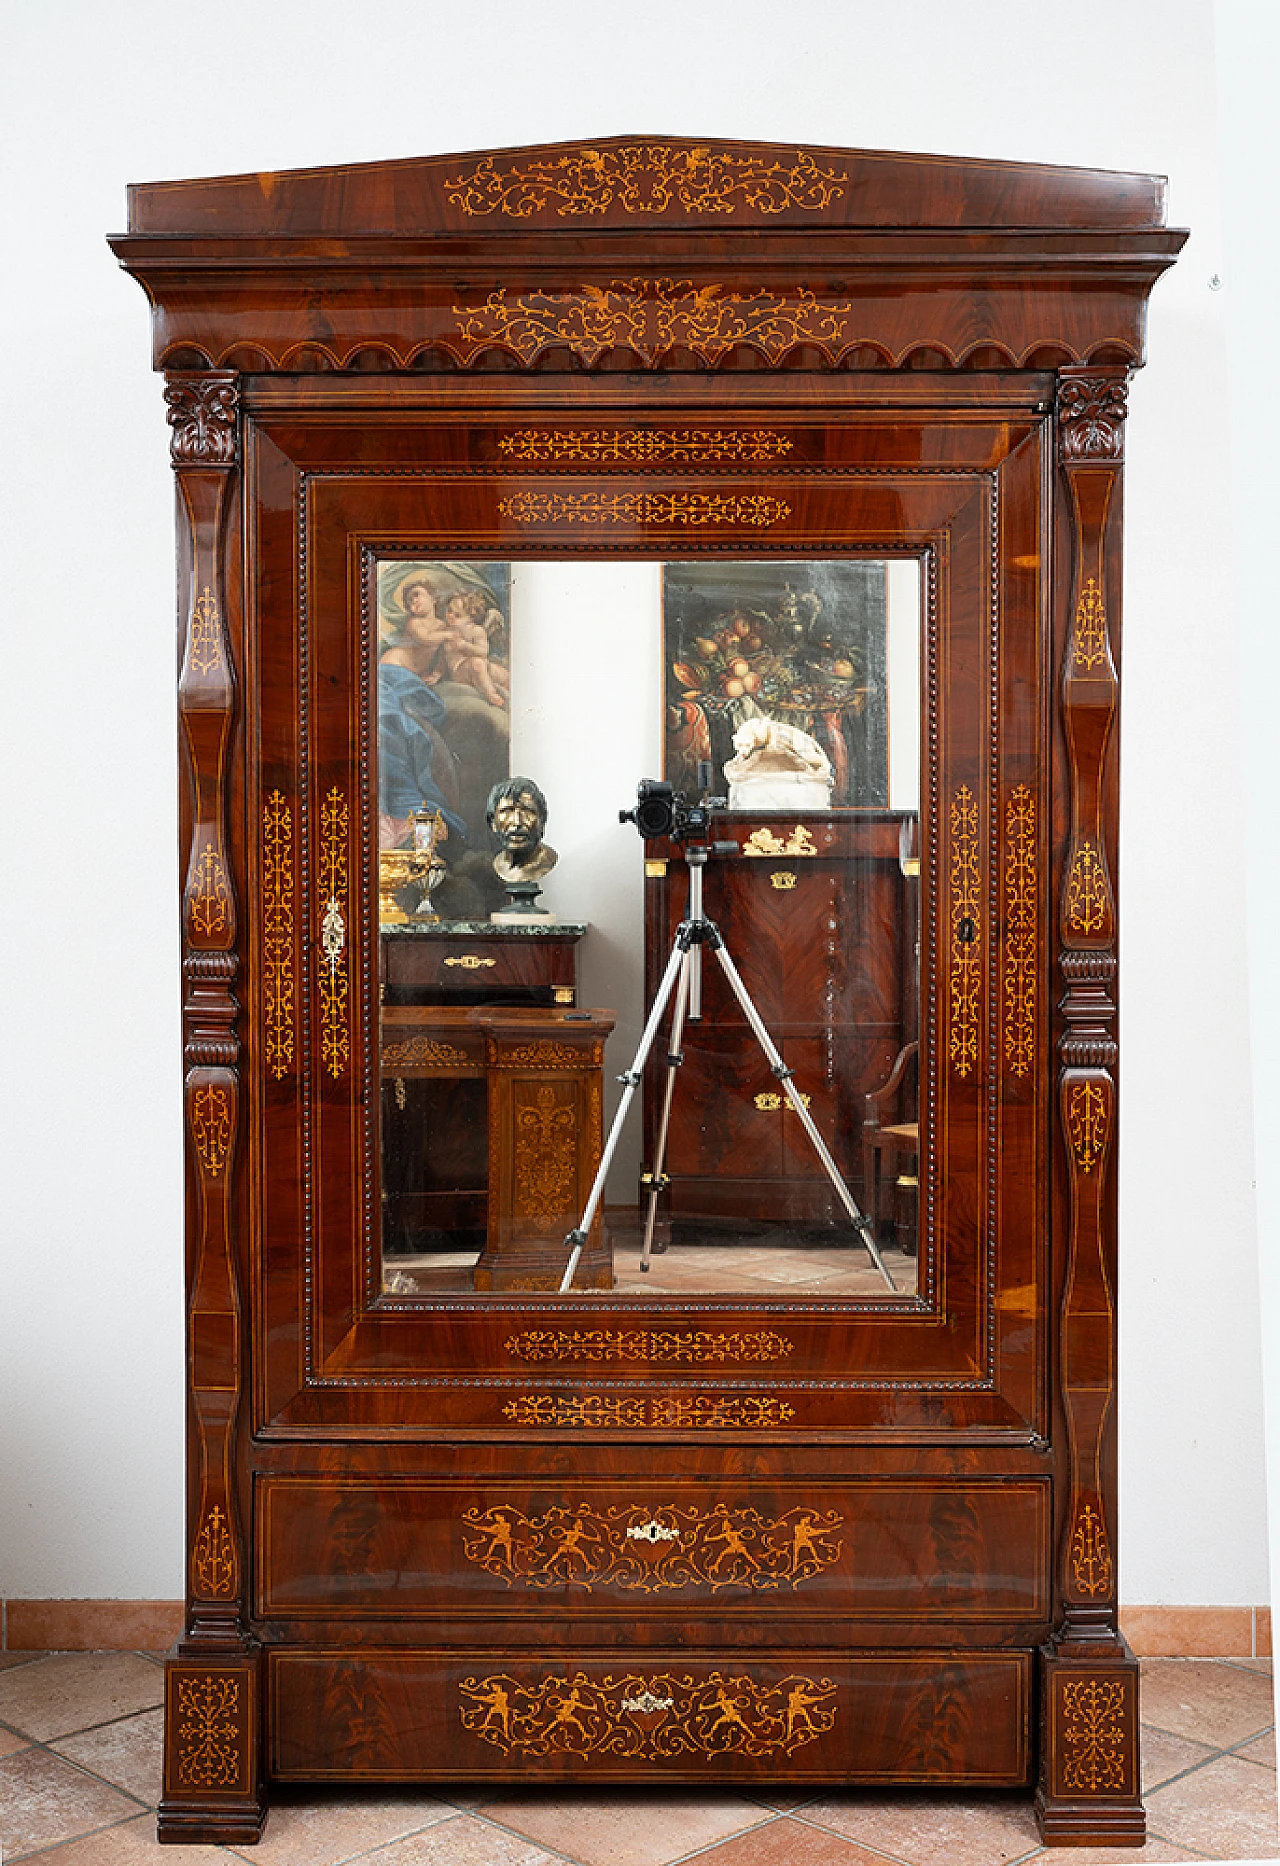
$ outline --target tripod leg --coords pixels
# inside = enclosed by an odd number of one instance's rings
[[[582,1216],[577,1226],[566,1235],[565,1243],[570,1255],[559,1289],[560,1294],[568,1293],[600,1201],[634,1091],[642,1081],[643,1070],[659,1026],[686,957],[686,950],[678,943],[673,950],[630,1069],[619,1078],[625,1085]]]
[[[659,1196],[666,1183],[663,1170],[670,1117],[678,1068],[682,1062],[681,1042],[694,971],[694,962],[700,949],[693,945],[684,956],[685,961],[680,973],[668,1046],[667,1072],[655,1154],[652,1170],[640,1265],[641,1272],[648,1272]]]
[[[792,1074],[783,1061],[752,1001],[723,942],[719,940],[713,947],[732,990],[786,1095],[789,1104],[801,1120],[817,1155],[873,1262],[889,1289],[896,1292],[896,1286],[880,1254],[871,1224],[858,1208],[803,1099],[794,1085]]]

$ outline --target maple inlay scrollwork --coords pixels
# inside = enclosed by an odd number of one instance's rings
[[[673,347],[691,352],[707,367],[716,367],[738,344],[757,349],[773,365],[799,345],[815,346],[830,363],[856,341],[856,300],[821,298],[803,286],[783,295],[767,290],[741,294],[718,283],[699,284],[691,279],[634,278],[576,291],[491,292],[480,304],[453,306],[459,329],[447,345],[465,363],[490,344],[502,344],[528,366],[547,348],[568,348],[590,368],[611,348],[629,348],[650,368]]]
[[[1004,1050],[1010,1073],[1022,1077],[1030,1071],[1035,1061],[1037,1004],[1037,933],[1038,897],[1036,801],[1030,785],[1016,785],[1006,803],[1006,846],[1005,891],[1006,917],[1004,983]]]
[[[980,880],[978,861],[978,805],[968,785],[961,785],[953,796],[950,819],[950,926],[951,930],[949,1059],[956,1074],[964,1079],[977,1067],[979,1048],[980,956],[979,926]]]
[[[560,218],[596,217],[613,205],[628,215],[644,216],[682,212],[691,217],[732,216],[742,204],[768,216],[792,209],[817,213],[843,194],[848,173],[820,167],[809,153],[798,148],[791,163],[712,147],[643,142],[610,148],[589,147],[519,163],[502,163],[500,158],[486,155],[471,172],[445,182],[446,198],[468,216],[481,217],[496,213],[512,219],[527,219],[550,204]]]
[[[1127,1756],[1129,1737],[1127,1725],[1125,1685],[1118,1679],[1071,1679],[1062,1683],[1060,1715],[1061,1771],[1065,1790],[1088,1793],[1123,1792],[1127,1785]]]
[[[191,626],[188,654],[191,667],[202,675],[221,670],[223,663],[221,622],[217,602],[206,584],[192,607]]]
[[[792,1673],[769,1685],[743,1675],[715,1670],[701,1676],[672,1672],[611,1674],[597,1680],[578,1670],[524,1682],[510,1673],[466,1678],[460,1681],[462,1727],[506,1753],[533,1756],[563,1754],[662,1759],[739,1755],[760,1759],[790,1755],[827,1734],[836,1724],[836,1683]]]
[[[491,1043],[489,1060],[491,1067],[510,1069],[551,1069],[574,1068],[581,1062],[583,1052],[570,1045],[547,1040],[503,1047]]]
[[[1080,591],[1075,613],[1073,661],[1078,669],[1088,670],[1105,662],[1107,651],[1107,622],[1103,595],[1096,578],[1089,576]]]
[[[220,1506],[214,1505],[204,1518],[192,1549],[191,1568],[195,1592],[207,1598],[215,1598],[234,1595],[236,1583],[236,1556],[226,1517]]]
[[[231,925],[231,896],[225,868],[220,850],[210,841],[202,850],[195,865],[189,899],[189,919],[193,931],[206,939],[215,940],[229,934]]]
[[[1069,1551],[1072,1583],[1077,1592],[1088,1597],[1107,1596],[1112,1591],[1114,1568],[1104,1523],[1092,1504],[1086,1503],[1078,1512],[1071,1537]]]
[[[647,1403],[644,1399],[603,1395],[565,1396],[543,1394],[517,1396],[502,1407],[503,1416],[516,1425],[531,1427],[566,1427],[611,1428],[639,1427],[647,1423]],[[554,1286],[550,1278],[546,1283],[534,1282],[537,1288]]]
[[[793,444],[789,437],[771,430],[696,430],[660,431],[633,429],[559,430],[524,429],[500,436],[499,453],[520,463],[571,462],[608,465],[743,463],[770,463],[791,451]]]
[[[529,1361],[630,1362],[655,1365],[757,1363],[780,1361],[793,1353],[795,1343],[788,1338],[769,1330],[732,1332],[587,1329],[574,1330],[552,1329],[528,1331],[505,1341],[506,1350],[515,1357]]]
[[[239,1787],[244,1776],[240,1705],[241,1679],[237,1676],[209,1674],[193,1676],[179,1675],[174,1681],[177,1726],[176,1775],[179,1786],[206,1790]]]
[[[557,1505],[532,1518],[512,1504],[468,1509],[461,1524],[465,1557],[508,1586],[523,1585],[535,1590],[607,1587],[629,1592],[654,1593],[700,1586],[714,1593],[731,1586],[761,1592],[797,1587],[835,1565],[844,1550],[838,1532],[845,1526],[841,1513],[797,1506],[779,1516],[769,1516],[750,1506],[664,1506],[656,1516],[648,1504],[615,1505],[600,1509],[584,1502],[573,1507]]]
[[[547,1219],[568,1213],[573,1205],[577,1173],[578,1121],[573,1107],[560,1100],[551,1084],[538,1085],[532,1102],[519,1107],[516,1112],[513,1211],[517,1216]]]
[[[1106,1144],[1109,1118],[1108,1095],[1101,1086],[1092,1082],[1083,1082],[1075,1085],[1071,1091],[1068,1107],[1068,1129],[1076,1162],[1083,1174],[1091,1173],[1101,1157]]]
[[[232,1135],[230,1103],[227,1091],[215,1083],[196,1088],[191,1097],[191,1131],[201,1169],[212,1178],[217,1178],[225,1165]]]
[[[293,898],[294,887],[292,811],[281,791],[272,791],[263,808],[263,991],[265,1060],[269,1073],[278,1080],[288,1073],[294,1059],[294,1020],[295,998]]]
[[[468,1063],[467,1053],[444,1041],[420,1036],[385,1044],[382,1050],[381,1059],[384,1074],[394,1070],[439,1068],[447,1069]]]
[[[349,809],[343,793],[335,786],[327,794],[321,806],[317,882],[317,902],[321,928],[321,957],[317,969],[321,1011],[320,1043],[322,1064],[334,1080],[341,1076],[350,1058],[350,1037],[345,1016],[349,985],[347,966],[345,909],[349,888],[348,852]]]
[[[503,1416],[519,1426],[538,1427],[636,1428],[724,1430],[765,1428],[787,1423],[795,1417],[793,1406],[770,1395],[748,1394],[665,1395],[648,1398],[602,1395],[566,1396],[547,1394],[526,1394],[513,1399],[502,1408]]]
[[[1068,875],[1066,890],[1066,923],[1074,934],[1087,936],[1105,933],[1110,928],[1112,917],[1110,889],[1104,865],[1092,843],[1085,841],[1075,852]]]
[[[771,495],[698,492],[546,493],[524,491],[499,501],[499,513],[523,525],[597,526],[614,524],[766,528],[791,515],[788,503]]]

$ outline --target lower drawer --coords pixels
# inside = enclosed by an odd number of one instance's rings
[[[1018,1786],[1029,1780],[1032,1655],[1027,1651],[859,1656],[819,1651],[764,1663],[736,1655],[608,1654],[518,1658],[501,1652],[365,1651],[297,1652],[278,1648],[269,1654],[270,1767],[277,1779],[361,1778],[370,1780],[517,1779],[691,1782],[742,1780]]]

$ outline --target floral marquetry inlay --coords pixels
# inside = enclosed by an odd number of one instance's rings
[[[193,932],[208,940],[216,940],[228,936],[231,929],[231,896],[221,851],[210,841],[204,846],[196,862],[189,893],[189,918]]]
[[[220,1506],[214,1505],[204,1518],[192,1549],[191,1566],[195,1593],[206,1598],[216,1598],[234,1595],[236,1585],[236,1556],[226,1517]]]
[[[1107,619],[1102,591],[1095,578],[1089,576],[1079,594],[1075,614],[1073,663],[1076,668],[1087,671],[1106,662],[1107,654]]]
[[[1087,1597],[1106,1596],[1111,1592],[1114,1570],[1104,1523],[1092,1504],[1085,1504],[1078,1512],[1070,1543],[1071,1581],[1076,1592]]]
[[[321,807],[317,878],[317,900],[320,923],[321,958],[317,969],[321,1009],[320,1030],[321,1061],[329,1074],[336,1080],[347,1066],[350,1053],[350,1038],[345,1015],[349,988],[346,952],[346,908],[349,886],[348,852],[349,807],[343,793],[334,786],[324,799]]]
[[[795,1349],[792,1340],[769,1330],[732,1332],[588,1329],[534,1329],[508,1339],[504,1346],[513,1356],[528,1361],[626,1362],[661,1365],[694,1365],[771,1362],[787,1358]]]
[[[816,213],[843,195],[847,172],[821,168],[810,154],[797,148],[793,161],[710,147],[644,142],[617,147],[583,148],[512,164],[488,155],[469,173],[445,182],[446,198],[470,217],[494,215],[524,220],[550,205],[559,218],[597,218],[612,206],[631,216],[683,213],[692,218],[732,216],[742,205],[769,216],[791,208]]]
[[[791,507],[773,495],[757,494],[741,495],[704,492],[542,493],[526,491],[498,501],[501,514],[521,524],[584,526],[617,525],[664,525],[688,527],[736,527],[766,528],[791,515]]]
[[[783,295],[766,290],[739,294],[718,283],[698,283],[690,279],[637,278],[571,291],[492,292],[479,304],[453,306],[459,329],[447,344],[465,362],[492,343],[509,348],[527,367],[546,349],[568,349],[590,368],[611,348],[630,349],[650,368],[673,348],[691,352],[707,367],[715,367],[738,345],[754,348],[774,365],[798,345],[815,346],[833,361],[855,340],[856,301],[821,298],[803,286]]]
[[[835,1726],[837,1685],[829,1679],[790,1674],[772,1684],[717,1670],[698,1677],[686,1672],[624,1673],[592,1679],[579,1670],[523,1682],[510,1673],[466,1678],[460,1682],[462,1727],[505,1753],[539,1757],[560,1754],[658,1759],[736,1755],[760,1759],[791,1755],[829,1732]]]
[[[511,1400],[502,1408],[503,1416],[515,1424],[530,1427],[636,1428],[650,1426],[660,1429],[760,1429],[787,1423],[794,1417],[794,1407],[769,1395],[743,1394],[660,1395],[652,1398],[593,1394],[572,1397],[555,1394],[525,1394]]]
[[[839,1512],[797,1507],[773,1518],[750,1506],[682,1506],[616,1505],[600,1508],[583,1502],[572,1508],[555,1505],[534,1518],[510,1504],[466,1510],[461,1532],[466,1558],[509,1586],[520,1585],[539,1590],[579,1587],[590,1593],[596,1586],[647,1594],[699,1586],[714,1593],[729,1586],[764,1591],[793,1588],[825,1571],[841,1558],[844,1520]]]
[[[1082,1173],[1091,1173],[1101,1158],[1106,1145],[1109,1119],[1109,1096],[1101,1085],[1093,1082],[1082,1082],[1072,1088],[1068,1104],[1067,1125],[1076,1162]]]
[[[385,1044],[380,1058],[384,1072],[403,1069],[448,1069],[467,1064],[468,1058],[465,1052],[442,1040],[420,1036]]]
[[[953,797],[950,818],[950,919],[951,925],[949,1058],[956,1074],[964,1079],[976,1068],[978,1060],[980,983],[979,930],[980,878],[978,860],[978,804],[969,786],[961,785]]]
[[[1066,1791],[1094,1794],[1127,1790],[1129,1737],[1125,1685],[1118,1679],[1083,1678],[1066,1680],[1061,1686],[1060,1725],[1060,1755],[1063,1786]]]
[[[574,1108],[560,1099],[554,1086],[544,1083],[536,1088],[532,1101],[517,1107],[515,1125],[513,1214],[522,1217],[547,1219],[564,1215],[573,1206],[577,1177],[578,1122]]]
[[[1021,1078],[1034,1066],[1037,1022],[1037,942],[1038,896],[1036,798],[1029,785],[1016,785],[1006,804],[1006,851],[1004,885],[1006,916],[1004,976],[1004,1054],[1011,1073]]]
[[[212,1178],[217,1178],[225,1165],[232,1137],[230,1099],[227,1091],[215,1082],[196,1088],[192,1094],[190,1119],[192,1135],[201,1169]]]
[[[262,881],[263,909],[263,993],[265,1061],[270,1074],[279,1080],[287,1074],[293,1063],[295,994],[293,901],[294,886],[292,812],[281,791],[273,790],[263,808],[263,858]]]
[[[792,451],[790,438],[771,430],[693,430],[661,431],[630,429],[610,429],[563,431],[525,429],[500,436],[499,452],[520,463],[575,462],[606,465],[639,466],[654,464],[769,463]]]
[[[221,624],[217,602],[206,584],[193,606],[189,650],[190,665],[198,674],[207,675],[221,669],[223,664]]]
[[[1066,920],[1071,933],[1084,936],[1107,935],[1112,925],[1111,895],[1106,871],[1098,852],[1090,841],[1081,844],[1073,857],[1066,885]]]
[[[176,1699],[176,1741],[174,1751],[178,1787],[206,1790],[243,1788],[245,1780],[245,1743],[241,1725],[241,1676],[209,1674],[176,1676],[173,1682]]]

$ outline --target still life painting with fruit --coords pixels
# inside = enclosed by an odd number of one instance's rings
[[[884,564],[868,562],[705,562],[668,564],[664,570],[665,778],[682,790],[695,790],[697,763],[710,758],[718,773],[734,754],[734,734],[749,718],[771,719],[810,734],[830,759],[833,774],[832,807],[884,807],[889,803],[886,656],[887,608]]]

